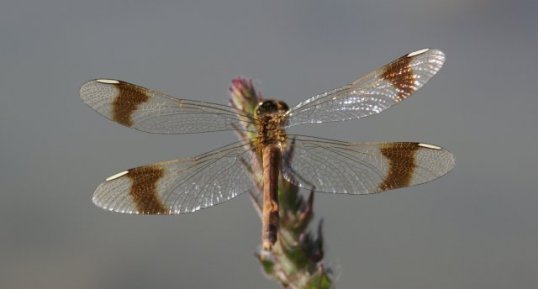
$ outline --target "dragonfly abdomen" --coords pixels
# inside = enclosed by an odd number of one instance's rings
[[[270,250],[277,239],[277,235],[279,219],[278,190],[278,182],[281,157],[281,151],[279,145],[268,145],[262,148],[263,176],[263,201],[262,224],[262,245],[264,250]]]

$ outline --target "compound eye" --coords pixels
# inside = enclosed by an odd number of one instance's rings
[[[275,111],[277,108],[276,103],[275,105],[274,101],[264,101],[260,106],[260,112],[267,113]]]
[[[278,109],[281,111],[287,111],[289,110],[289,106],[284,102],[282,101],[278,101]]]

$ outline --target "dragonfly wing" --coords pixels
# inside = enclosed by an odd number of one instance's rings
[[[176,214],[192,212],[221,203],[249,190],[255,188],[245,167],[253,156],[251,150],[240,143],[236,143],[193,158],[167,161],[130,169],[110,177],[98,187],[94,193],[93,202],[99,207],[116,212],[138,214]]]
[[[390,142],[352,143],[302,136],[290,136],[288,148],[284,155],[282,170],[284,177],[291,182],[303,187],[313,188],[317,191],[321,192],[351,194],[370,194],[425,183],[444,175],[454,167],[454,159],[451,153],[437,146],[413,142]]]
[[[228,106],[204,102],[175,98],[158,91],[149,89],[126,82],[117,80],[100,79],[90,81],[84,84],[80,90],[81,97],[86,104],[104,116],[118,123],[144,132],[164,134],[185,134],[238,129],[243,129],[251,126],[252,119]]]
[[[424,49],[407,54],[384,66],[349,84],[303,101],[289,111],[289,118],[288,127],[300,124],[329,122],[356,119],[379,113],[408,97],[426,83],[431,77],[437,73],[444,63],[445,57],[443,52],[433,49]]]

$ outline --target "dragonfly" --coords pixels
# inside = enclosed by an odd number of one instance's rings
[[[121,213],[159,215],[172,215],[193,212],[219,204],[247,192],[260,189],[262,196],[262,248],[269,251],[277,240],[278,212],[277,182],[282,178],[299,187],[319,192],[358,195],[376,193],[425,183],[444,175],[454,167],[454,157],[450,152],[436,145],[417,142],[347,142],[302,135],[288,134],[285,129],[303,124],[313,124],[358,119],[379,113],[406,99],[431,79],[444,64],[445,56],[441,50],[423,49],[405,55],[348,84],[305,100],[291,108],[284,101],[269,99],[260,101],[254,114],[248,114],[231,106],[192,100],[176,98],[164,93],[119,80],[105,79],[92,80],[82,85],[80,95],[83,101],[100,114],[122,125],[145,132],[159,134],[189,134],[240,129],[251,134],[248,138],[197,156],[155,163],[125,170],[108,178],[98,186],[93,195],[93,203],[104,209]],[[254,181],[246,166],[259,165],[262,173],[260,184]]]

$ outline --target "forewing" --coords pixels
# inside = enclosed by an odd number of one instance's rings
[[[251,150],[239,143],[231,145],[191,159],[181,159],[157,163],[128,170],[110,177],[98,187],[94,193],[93,202],[99,207],[116,212],[138,214],[176,214],[192,212],[221,203],[249,190],[255,188],[245,167],[253,157]]]
[[[379,113],[408,97],[426,83],[431,77],[437,73],[444,63],[445,57],[443,52],[433,49],[424,49],[407,54],[384,66],[349,84],[306,100],[300,103],[289,112],[289,118],[288,127],[300,124],[329,122],[356,119]]]
[[[152,90],[119,80],[98,79],[90,81],[84,84],[80,90],[81,97],[85,103],[104,116],[118,123],[144,132],[164,134],[183,134],[240,129],[248,127],[252,122],[250,118],[228,106],[204,102],[175,98],[158,91]]]
[[[451,153],[439,147],[427,144],[411,142],[403,142],[385,143],[381,142],[363,143],[352,143],[302,136],[290,136],[288,149],[284,156],[282,170],[285,178],[301,187],[314,188],[316,192],[321,192],[351,194],[368,194],[420,184],[433,180],[445,174],[454,167],[454,159]]]

